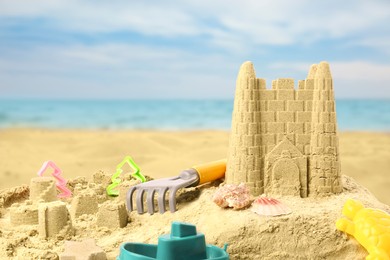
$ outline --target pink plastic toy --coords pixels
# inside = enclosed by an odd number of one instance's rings
[[[56,197],[61,198],[67,198],[71,196],[72,194],[71,192],[66,186],[67,181],[61,176],[62,172],[60,168],[52,161],[45,161],[42,166],[40,170],[38,172],[38,176],[40,176],[42,177],[44,172],[50,167],[53,168],[54,172],[53,170],[52,176],[57,180],[56,185],[57,189],[61,191],[61,193]]]

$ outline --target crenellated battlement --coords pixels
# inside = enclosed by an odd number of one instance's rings
[[[309,165],[314,150],[319,150],[318,145],[324,149],[331,147],[338,152],[338,141],[336,133],[337,129],[333,83],[328,63],[323,62],[310,68],[307,78],[299,81],[296,89],[293,78],[280,78],[272,81],[272,89],[266,89],[266,79],[257,78],[252,63],[246,62],[241,67],[237,80],[237,86],[235,99],[229,148],[227,172],[226,177],[227,182],[234,183],[246,182],[251,188],[254,194],[260,194],[267,190],[270,182],[267,178],[271,178],[267,172],[267,157],[282,141],[287,140],[304,156],[308,157],[306,165]],[[301,183],[301,194],[307,194],[308,183]],[[314,193],[318,188],[309,185]],[[306,172],[311,173],[310,168]]]

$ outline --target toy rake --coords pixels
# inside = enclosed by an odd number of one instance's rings
[[[172,213],[176,211],[176,192],[181,188],[198,186],[198,185],[213,181],[223,177],[226,170],[226,159],[223,160],[215,161],[213,162],[195,166],[189,169],[182,171],[179,176],[150,181],[136,185],[130,188],[127,194],[126,200],[127,202],[127,207],[129,211],[133,211],[133,196],[136,190],[137,192],[136,199],[137,211],[140,215],[144,213],[144,194],[147,193],[146,201],[149,214],[154,214],[155,210],[154,200],[154,196],[157,192],[158,196],[157,202],[160,214],[165,212],[165,197],[167,192],[169,191],[169,208]]]

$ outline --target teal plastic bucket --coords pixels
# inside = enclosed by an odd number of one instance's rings
[[[218,260],[229,260],[229,256],[227,252],[225,250],[213,245],[207,245],[206,248],[207,255],[207,259]]]
[[[160,259],[157,256],[157,245],[153,244],[128,243],[127,243],[123,243],[120,248],[120,254],[117,258],[117,260],[153,260]],[[220,248],[216,246],[212,245],[206,245],[206,259],[219,260],[229,260],[229,256],[227,252]],[[178,260],[191,260],[194,258],[190,258],[186,255],[182,255],[180,256],[178,255],[173,259]],[[198,258],[196,260],[204,260]],[[172,259],[165,259],[170,260]]]
[[[163,260],[228,260],[229,256],[226,251],[226,247],[223,249],[213,245],[206,245],[204,234],[196,232],[196,226],[179,222],[172,222],[171,234],[169,234],[160,236],[158,240],[158,245],[153,244],[131,243],[125,243],[120,246],[120,254],[117,258],[117,260],[148,260],[152,259]]]
[[[120,247],[120,254],[118,258],[117,256],[117,260],[145,260],[156,259],[157,253],[157,245],[153,244],[133,243],[123,243]]]

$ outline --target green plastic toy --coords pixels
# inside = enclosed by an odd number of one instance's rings
[[[116,260],[186,260],[228,260],[229,256],[227,252],[226,253],[227,245],[223,249],[216,246],[205,243],[205,236],[201,233],[197,233],[195,225],[179,222],[173,222],[171,228],[171,234],[161,235],[158,240],[158,245],[153,244],[131,243],[125,243],[120,246],[120,254]]]
[[[109,196],[117,196],[119,195],[119,191],[113,189],[116,187],[120,184],[121,180],[119,177],[122,174],[123,170],[122,171],[123,166],[127,163],[134,171],[131,175],[136,178],[140,180],[142,182],[146,182],[146,180],[144,176],[140,173],[140,169],[130,156],[126,156],[122,161],[122,162],[118,164],[116,168],[116,172],[112,175],[111,179],[112,183],[108,186],[107,185],[106,191]]]

